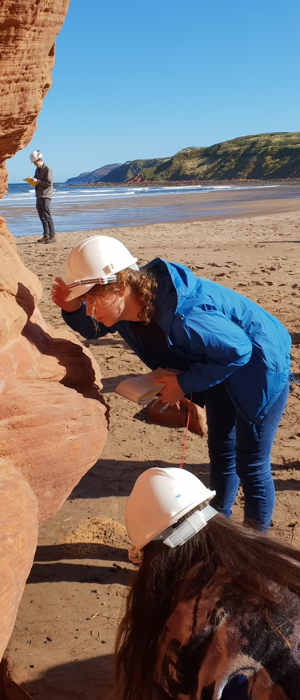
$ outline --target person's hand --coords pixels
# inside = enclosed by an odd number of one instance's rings
[[[36,178],[32,177],[30,178],[33,183],[36,184],[38,182]]]
[[[69,293],[69,289],[65,283],[61,278],[55,278],[55,283],[52,285],[51,294],[52,301],[58,306],[67,312],[73,312],[78,310],[81,306],[81,301],[77,298],[70,301],[65,301]]]
[[[184,392],[181,389],[178,383],[176,375],[169,375],[161,376],[155,379],[155,383],[164,384],[163,388],[160,389],[159,394],[160,399],[163,403],[167,403],[171,405],[175,405],[184,396]]]

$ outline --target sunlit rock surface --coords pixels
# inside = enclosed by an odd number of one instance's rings
[[[187,423],[190,431],[199,435],[202,437],[207,435],[206,410],[193,403],[190,406],[190,402],[187,398],[182,398],[177,405],[169,406],[165,409],[163,404],[160,400],[156,400],[148,405],[146,409],[146,420],[150,423],[169,426],[180,427],[186,427]]]
[[[51,84],[51,70],[53,66],[55,53],[54,40],[60,29],[67,11],[69,0],[1,0],[0,7],[0,86],[1,104],[0,127],[0,199],[5,194],[7,186],[7,176],[5,161],[30,142],[36,127],[36,118],[41,109],[43,99]]]
[[[31,566],[36,545],[38,524],[57,511],[81,477],[97,460],[105,443],[107,430],[106,409],[100,393],[101,387],[100,370],[89,352],[69,332],[57,331],[46,324],[37,307],[42,290],[40,282],[20,261],[13,238],[3,228],[0,237],[0,258],[3,262],[0,272],[0,434],[1,531],[0,536],[2,630],[0,640],[0,654],[4,651],[10,635],[25,582]]]
[[[4,219],[0,218],[0,499],[0,565],[1,571],[0,594],[1,617],[0,658],[9,640],[26,580],[32,564],[37,541],[38,524],[57,511],[81,477],[98,460],[105,442],[107,431],[106,408],[100,393],[102,387],[99,368],[88,351],[68,332],[57,331],[46,324],[37,307],[43,289],[36,276],[24,267],[18,255],[14,240],[7,230]],[[68,0],[2,0],[0,10],[0,81],[1,103],[0,130],[0,198],[5,194],[7,186],[5,160],[31,141],[44,96],[51,83],[51,70],[54,60],[54,40],[63,22],[68,6]]]

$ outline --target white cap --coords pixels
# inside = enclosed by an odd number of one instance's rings
[[[169,536],[174,530],[169,528],[183,516],[200,504],[209,501],[216,493],[210,490],[193,474],[183,469],[174,467],[166,468],[155,468],[147,469],[139,476],[128,499],[125,511],[125,522],[128,533],[136,549],[140,550],[153,539],[164,539],[169,546],[176,546],[190,538],[186,537],[172,544]],[[191,524],[191,536],[206,524],[207,520],[217,512],[208,505],[209,513],[205,508],[201,511],[201,516],[196,519],[199,524]]]
[[[136,263],[138,258],[133,258],[129,251],[121,242],[114,238],[100,235],[85,239],[71,251],[67,258],[66,264],[67,274],[67,285],[70,291],[66,301],[70,301],[80,296],[88,291],[96,284],[105,284],[116,281],[116,273],[129,267],[132,269],[138,270]]]
[[[30,161],[31,163],[35,163],[38,160],[42,159],[43,155],[37,150],[38,151],[33,151],[30,155]]]

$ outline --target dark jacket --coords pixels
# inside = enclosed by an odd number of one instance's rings
[[[289,377],[291,340],[288,332],[277,319],[250,300],[236,292],[209,280],[196,277],[187,267],[157,258],[145,266],[156,278],[158,284],[154,304],[156,312],[153,323],[146,325],[122,320],[109,329],[86,316],[84,303],[78,312],[70,314],[63,311],[63,318],[69,326],[86,338],[97,338],[117,331],[144,363],[151,369],[168,367],[181,370],[182,374],[178,375],[178,383],[187,396],[192,392],[202,392],[216,384],[224,381],[228,393],[237,410],[248,422],[255,423],[262,419],[282,391]]]
[[[47,198],[51,199],[53,195],[53,173],[51,169],[47,165],[43,163],[43,165],[35,170],[35,174],[34,177],[39,181],[35,187],[36,197],[38,198],[42,197],[43,198]]]

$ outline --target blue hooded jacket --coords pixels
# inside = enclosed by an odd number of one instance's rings
[[[127,321],[120,321],[108,328],[86,316],[85,304],[75,313],[62,312],[63,318],[70,327],[87,339],[98,338],[117,331],[144,363],[152,370],[158,367],[178,369],[182,372],[177,377],[180,387],[187,396],[192,392],[202,392],[224,380],[228,394],[239,413],[250,423],[256,423],[263,418],[284,388],[289,376],[291,339],[288,332],[277,319],[247,298],[234,291],[207,279],[196,277],[187,267],[157,258],[145,266],[157,280],[157,288],[154,302],[155,314],[152,324],[146,324]]]

